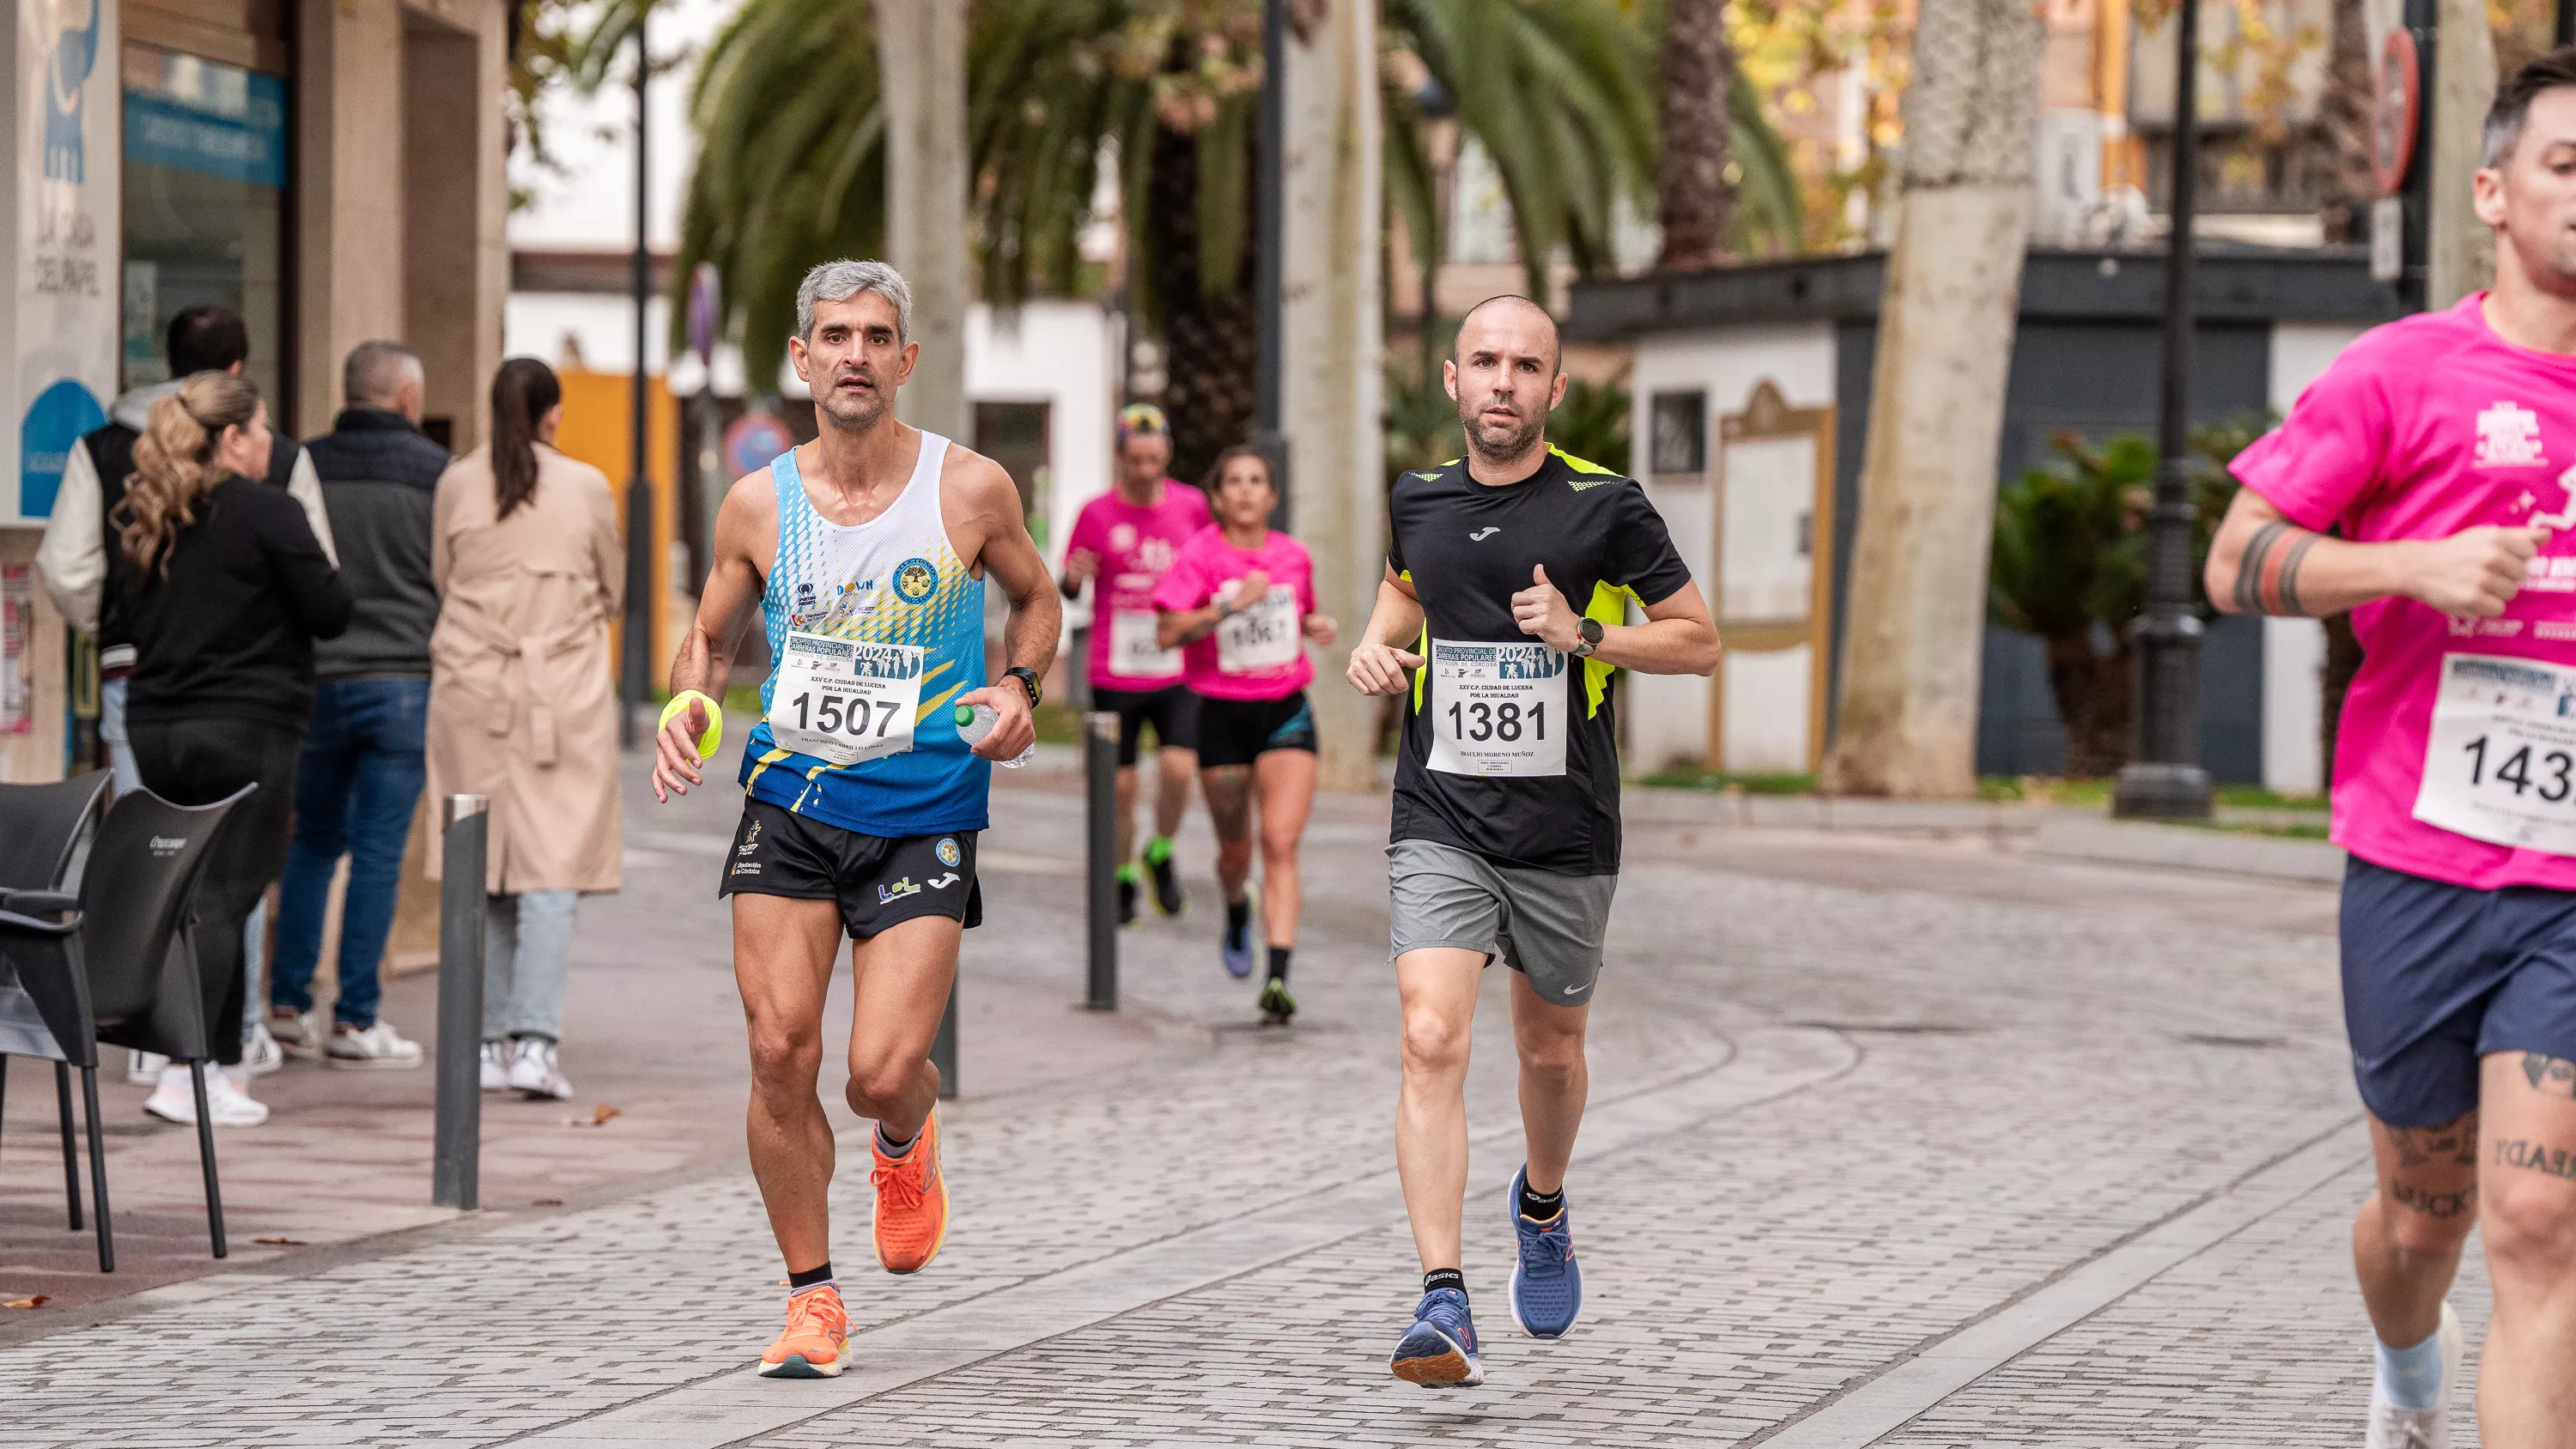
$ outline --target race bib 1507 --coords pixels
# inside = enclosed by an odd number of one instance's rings
[[[787,635],[779,663],[768,720],[777,746],[842,766],[909,751],[913,744],[925,651],[918,647],[847,640],[795,631]]]
[[[2444,659],[2413,818],[2440,828],[2499,845],[2576,856],[2576,670],[2528,659],[2448,653]]]
[[[1432,672],[1426,702],[1433,715],[1434,741],[1427,763],[1430,769],[1459,774],[1515,777],[1562,776],[1566,771],[1567,656],[1542,643],[1480,643],[1434,640],[1426,667]]]

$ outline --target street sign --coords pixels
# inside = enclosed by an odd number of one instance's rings
[[[2374,81],[2370,140],[2375,177],[2381,197],[2395,197],[2403,188],[2413,159],[2421,102],[2421,70],[2418,48],[2412,33],[2404,28],[2391,29],[2381,52]]]
[[[783,421],[766,411],[747,411],[726,429],[723,436],[724,458],[734,477],[741,477],[763,467],[795,445],[795,439]]]

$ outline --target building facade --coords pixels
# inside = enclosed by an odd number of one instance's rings
[[[0,781],[55,779],[71,757],[95,693],[76,643],[46,602],[30,565],[72,442],[100,422],[117,391],[165,379],[161,339],[170,318],[186,306],[218,302],[242,313],[252,335],[250,367],[281,430],[301,437],[327,429],[339,404],[339,359],[366,338],[402,339],[425,361],[429,430],[463,451],[482,437],[488,380],[499,361],[508,278],[505,83],[509,45],[506,0],[14,0],[14,25],[0,29],[1,135],[15,167],[15,213],[0,238],[10,284],[0,335],[12,365],[0,374],[0,416],[17,437],[16,477],[0,481]]]

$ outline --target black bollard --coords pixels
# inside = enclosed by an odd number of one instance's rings
[[[479,1204],[480,1059],[485,944],[488,829],[487,796],[449,795],[444,802],[443,819],[433,1205],[473,1211]]]
[[[958,1053],[958,1021],[961,981],[953,977],[951,991],[931,1048],[930,1060],[940,1074],[939,1097],[943,1100],[955,1100],[959,1094]]]
[[[1094,712],[1085,716],[1086,814],[1086,866],[1088,921],[1088,985],[1086,1007],[1097,1012],[1117,1010],[1117,930],[1115,776],[1120,719],[1114,712]]]

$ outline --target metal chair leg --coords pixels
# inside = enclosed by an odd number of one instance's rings
[[[84,1227],[70,1079],[71,1071],[67,1063],[57,1061],[55,1065],[59,1117],[70,1230],[79,1231]]]
[[[228,1256],[218,1184],[208,1097],[204,1078],[210,1064],[201,1060],[191,1065],[191,1078],[213,1258],[222,1259]]]
[[[92,1181],[92,1200],[101,1271],[108,1274],[115,1270],[110,1214],[95,1067],[83,1067],[81,1072]]]

